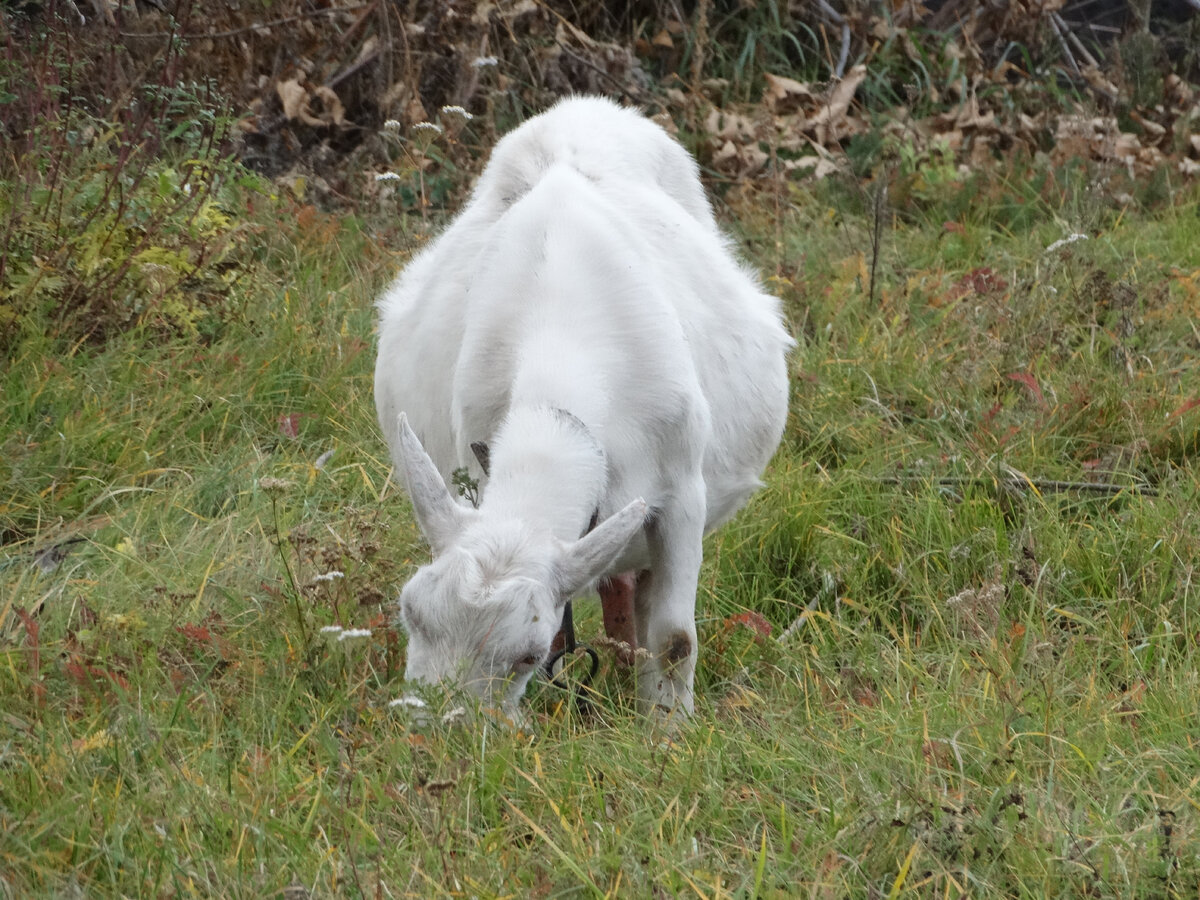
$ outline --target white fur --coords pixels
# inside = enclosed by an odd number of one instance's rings
[[[783,431],[787,404],[786,352],[793,342],[781,325],[779,305],[733,257],[712,216],[691,157],[657,125],[604,99],[573,97],[528,122],[499,142],[466,207],[445,231],[413,260],[380,301],[380,334],[375,386],[378,417],[434,555],[401,592],[401,615],[409,635],[406,677],[423,682],[456,677],[492,703],[518,701],[533,671],[546,657],[565,602],[608,574],[647,569],[634,600],[638,641],[652,656],[638,665],[638,694],[648,708],[692,712],[696,644],[694,609],[703,533],[731,517],[750,496]],[[482,485],[478,510],[453,499],[446,488],[452,471],[466,466]],[[484,475],[469,447],[479,440],[490,445],[490,477]],[[581,539],[597,509],[602,525]]]

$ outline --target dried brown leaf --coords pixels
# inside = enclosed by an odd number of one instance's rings
[[[713,137],[727,140],[747,141],[756,139],[756,129],[750,117],[734,113],[729,113],[714,107],[705,119],[705,130]]]
[[[313,91],[313,96],[320,100],[323,108],[321,114],[316,120],[316,124],[331,124],[340,126],[345,123],[344,107],[337,95],[332,89],[326,86],[322,86]]]
[[[276,91],[282,105],[285,116],[290,120],[299,119],[308,101],[308,92],[296,78],[284,80],[276,83]]]
[[[666,49],[674,49],[674,42],[666,29],[661,29],[651,40],[651,45],[655,47]]]
[[[805,106],[812,106],[818,99],[808,85],[787,77],[765,73],[766,88],[763,97],[769,111],[776,114],[784,114],[798,110]]]
[[[813,155],[808,155],[795,159],[785,161],[783,165],[785,171],[791,172],[793,171],[801,173],[817,181],[821,180],[839,171],[838,165],[828,157]]]
[[[848,130],[844,128],[849,108],[858,87],[866,78],[867,70],[865,65],[859,64],[852,68],[841,81],[836,84],[830,92],[826,103],[809,121],[809,127],[814,130],[818,143],[825,144],[838,140],[841,134]]]

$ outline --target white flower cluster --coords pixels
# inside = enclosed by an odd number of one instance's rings
[[[1074,243],[1081,240],[1086,240],[1089,236],[1079,233],[1072,233],[1066,237],[1055,241],[1048,246],[1045,251],[1047,253],[1053,252],[1061,247]]]
[[[363,638],[368,638],[372,636],[372,631],[369,629],[359,629],[355,628],[345,629],[340,626],[334,625],[325,626],[320,629],[321,633],[330,635],[332,638],[335,634],[339,642],[350,639]]]

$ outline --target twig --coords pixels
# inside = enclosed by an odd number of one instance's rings
[[[873,309],[875,305],[877,270],[881,246],[884,212],[886,207],[888,194],[888,186],[885,172],[880,179],[873,198],[872,255],[869,277],[869,299]]]
[[[1087,65],[1098,68],[1099,64],[1095,57],[1090,53],[1079,38],[1072,29],[1068,27],[1066,23],[1058,12],[1052,12],[1050,15],[1067,39],[1073,46]]]
[[[270,499],[271,503],[273,520],[275,528],[276,544],[285,572],[292,590],[293,602],[298,624],[306,651],[309,644],[307,631],[304,620],[304,614],[300,604],[301,596],[300,590],[287,559],[286,553],[283,547],[283,538],[280,530],[277,506],[275,495],[271,495]]]
[[[627,99],[636,104],[643,105],[647,104],[646,98],[636,95],[626,88],[619,80],[584,57],[574,52],[571,48],[560,42],[556,42],[557,47],[577,62],[590,69],[612,85],[613,89],[621,93]]]
[[[940,487],[983,486],[988,484],[1001,485],[1010,489],[1027,491],[1032,490],[1039,493],[1065,493],[1074,492],[1113,495],[1129,492],[1144,496],[1158,496],[1157,488],[1142,484],[1121,485],[1107,482],[1081,482],[1008,476],[989,479],[983,477],[961,476],[947,476],[931,480],[917,475],[905,476],[882,476],[872,479],[881,484],[893,484],[903,486],[929,483]]]
[[[806,605],[804,609],[780,634],[777,642],[784,643],[791,639],[794,635],[800,632],[811,617],[816,608],[821,597],[820,593]]]
[[[838,61],[834,73],[834,77],[838,79],[842,78],[844,74],[850,51],[851,31],[848,23],[842,22],[842,35],[841,44]]]
[[[122,37],[145,38],[167,38],[174,37],[185,40],[224,39],[235,37],[249,32],[326,15],[360,11],[372,5],[368,2],[357,6],[319,9],[263,23],[255,23],[244,27],[223,32],[176,34],[172,32],[118,32]]]
[[[374,62],[379,58],[381,54],[380,50],[376,49],[368,54],[364,57],[340,72],[328,81],[325,86],[332,89],[355,74],[368,65]]]
[[[833,74],[835,80],[843,77],[849,54],[851,35],[850,27],[844,16],[831,6],[828,0],[817,0],[817,4],[820,10],[841,28],[841,43],[839,55]]]
[[[707,47],[709,22],[708,17],[710,0],[699,0],[696,13],[696,26],[694,32],[693,57],[691,63],[691,88],[694,93],[700,94],[700,85],[704,59]]]
[[[1083,75],[1077,63],[1065,36],[1065,26],[1057,16],[1051,15],[1050,22],[1057,39],[1066,58],[1076,75]]]

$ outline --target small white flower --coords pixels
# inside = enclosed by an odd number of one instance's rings
[[[461,706],[452,709],[443,715],[441,720],[443,724],[448,725],[452,724],[462,719],[466,716],[466,708]]]
[[[313,577],[313,582],[330,582],[336,579],[345,578],[344,573],[333,569],[332,571]]]
[[[404,707],[420,709],[425,708],[427,704],[420,698],[413,696],[404,696],[390,701],[388,705],[393,708],[398,707]]]
[[[325,626],[320,629],[320,633],[334,635],[343,633],[343,627],[336,625],[328,625],[330,626]]]
[[[1046,248],[1045,252],[1049,253],[1062,247],[1071,244],[1080,240],[1086,240],[1088,236],[1080,233],[1072,233],[1066,237],[1055,241]]]
[[[261,477],[258,481],[259,488],[270,496],[277,496],[287,492],[290,488],[294,487],[294,483],[288,480],[271,477]]]
[[[393,119],[389,119],[384,122],[382,128],[387,131],[398,131],[401,127],[400,121]]]
[[[474,68],[481,68],[495,66],[498,64],[498,59],[494,56],[482,56],[475,59],[471,64]]]
[[[344,641],[348,639],[361,638],[370,638],[373,632],[369,629],[345,629],[338,637],[338,641]]]
[[[375,182],[383,182],[398,181],[402,179],[397,173],[389,171],[382,173],[375,174]]]
[[[412,127],[412,131],[431,131],[438,134],[443,133],[443,128],[438,124],[426,121],[416,123]]]
[[[461,106],[455,105],[448,105],[441,108],[442,115],[451,115],[458,116],[467,121],[473,119],[473,115]]]

